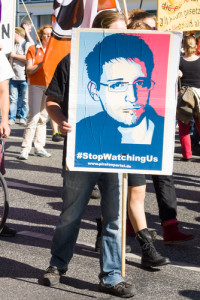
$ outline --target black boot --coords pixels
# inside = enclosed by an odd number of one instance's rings
[[[138,232],[137,233],[137,239],[139,242],[142,249],[142,256],[141,263],[143,267],[156,267],[164,265],[171,263],[170,262],[169,258],[161,256],[157,251],[152,241],[152,237],[147,228],[146,228]]]
[[[101,218],[96,218],[97,226],[97,235],[95,245],[95,252],[96,252],[100,253],[101,243],[102,226],[102,223]],[[126,247],[126,253],[130,253],[132,249],[131,250],[131,246],[127,244]]]
[[[97,235],[95,245],[95,252],[99,252],[98,253],[100,252],[101,244],[101,239],[102,227],[102,223],[101,218],[96,218],[97,226]]]

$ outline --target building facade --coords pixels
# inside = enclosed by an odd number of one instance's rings
[[[127,9],[130,10],[136,8],[142,8],[142,9],[155,12],[157,9],[157,1],[155,0],[126,0],[127,5]],[[122,0],[119,0],[119,2],[121,6],[122,9],[123,7]]]
[[[43,25],[46,24],[51,24],[52,20],[53,2],[53,0],[25,0],[23,1],[26,7],[26,9],[25,8],[21,1],[22,0],[19,0],[19,5],[17,13],[17,16],[20,24],[23,18],[27,18],[27,15],[26,10],[27,9],[29,13],[36,28],[38,28]]]

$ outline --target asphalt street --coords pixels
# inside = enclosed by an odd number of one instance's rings
[[[6,140],[6,179],[9,189],[10,209],[7,224],[17,230],[17,235],[13,238],[0,238],[0,300],[36,300],[40,299],[59,300],[70,299],[74,300],[81,299],[116,299],[116,297],[98,292],[99,255],[94,250],[96,234],[96,217],[100,216],[99,200],[90,200],[81,224],[81,228],[75,253],[66,276],[63,276],[59,285],[53,288],[44,287],[41,282],[44,270],[49,266],[51,241],[57,218],[60,212],[62,203],[60,198],[62,186],[61,170],[62,142],[58,143],[51,142],[51,130],[48,126],[46,149],[52,154],[52,158],[43,158],[35,157],[32,152],[27,161],[18,160],[24,127],[16,123],[12,128],[11,136]],[[180,162],[181,150],[177,134],[174,158],[174,176],[177,196],[179,225],[184,231],[196,235],[194,240],[168,246],[163,243],[162,232],[154,190],[150,176],[148,176],[145,205],[148,227],[156,229],[158,235],[155,244],[159,252],[169,257],[172,263],[159,269],[142,269],[140,263],[140,248],[137,241],[133,238],[128,237],[127,241],[131,244],[132,252],[126,255],[126,279],[134,284],[137,290],[137,294],[133,299],[142,300],[172,300],[187,299],[200,300],[200,201],[200,157],[194,156],[191,162]]]

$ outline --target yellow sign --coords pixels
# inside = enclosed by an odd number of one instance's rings
[[[158,20],[157,18],[158,25],[157,23],[158,30],[182,31],[191,31],[200,30],[200,0],[157,0],[158,2]]]

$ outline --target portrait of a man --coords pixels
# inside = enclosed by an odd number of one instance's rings
[[[76,126],[75,149],[75,165],[80,166],[92,165],[93,162],[96,167],[102,165],[110,167],[112,162],[116,167],[123,164],[125,168],[146,169],[152,170],[153,169],[161,170],[162,164],[163,143],[164,137],[164,114],[158,114],[159,109],[164,107],[165,103],[165,99],[158,99],[159,93],[164,95],[166,91],[162,89],[156,79],[159,75],[153,77],[156,59],[153,52],[147,43],[140,34],[134,34],[115,33],[104,35],[102,39],[96,43],[89,53],[84,57],[84,70],[88,78],[81,81],[85,89],[77,95],[85,97],[80,106],[83,112],[81,118],[77,118]],[[90,109],[94,104],[101,108],[97,111]],[[167,63],[163,64],[166,82]],[[154,91],[154,100],[155,101],[151,102],[151,95]],[[156,95],[155,89],[159,89]],[[77,115],[79,108],[77,105]],[[163,69],[160,74],[162,76]]]

